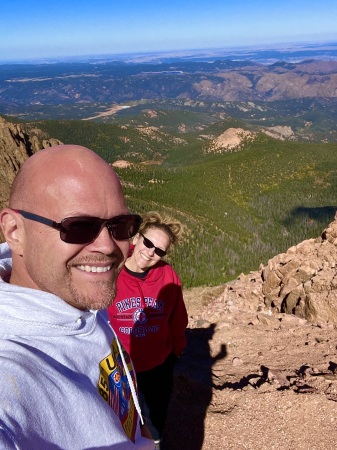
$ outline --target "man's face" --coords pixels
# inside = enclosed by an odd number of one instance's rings
[[[55,294],[73,306],[80,309],[103,309],[111,304],[115,296],[116,279],[125,261],[129,248],[129,241],[116,241],[112,239],[106,227],[102,229],[95,241],[89,244],[71,244],[61,241],[59,230],[24,218],[24,237],[22,257],[25,276],[25,286]],[[39,214],[58,222],[67,217],[82,216],[93,216],[103,218],[111,218],[115,216],[128,213],[123,197],[118,189],[107,182],[92,183],[88,182],[86,188],[72,180],[67,184],[67,179],[63,184],[61,189],[51,189],[34,208],[30,207],[30,212]]]

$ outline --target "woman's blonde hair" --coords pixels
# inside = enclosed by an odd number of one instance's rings
[[[176,244],[182,239],[183,228],[182,223],[178,221],[167,215],[162,215],[155,211],[150,211],[142,215],[143,221],[140,228],[139,232],[146,232],[150,228],[154,228],[159,229],[163,231],[167,234],[170,239],[171,246]]]

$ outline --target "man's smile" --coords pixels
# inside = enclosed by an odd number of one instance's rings
[[[94,272],[101,273],[110,271],[112,267],[112,265],[104,266],[100,266],[82,265],[78,265],[77,268],[82,271],[87,272]]]

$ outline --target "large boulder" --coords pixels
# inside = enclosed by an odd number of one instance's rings
[[[262,289],[265,305],[278,311],[296,315],[304,318],[313,323],[329,322],[337,325],[337,274],[336,270],[337,252],[337,216],[334,221],[324,230],[321,236],[316,239],[309,239],[291,248],[285,253],[278,255],[271,259],[265,267],[261,267]]]

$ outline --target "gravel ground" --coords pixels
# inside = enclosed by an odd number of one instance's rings
[[[281,314],[265,317],[247,307],[230,314],[219,322],[213,321],[209,316],[205,321],[203,312],[216,309],[216,298],[222,287],[210,289],[193,289],[185,292],[185,300],[189,314],[188,346],[176,368],[175,390],[171,405],[163,446],[164,450],[240,449],[279,450],[331,450],[337,447],[337,329],[333,326],[314,326],[297,317]]]

